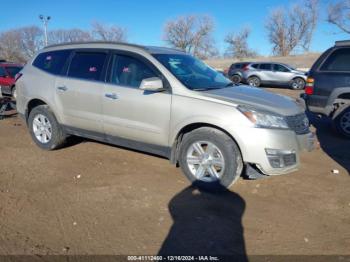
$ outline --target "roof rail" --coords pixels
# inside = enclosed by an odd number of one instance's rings
[[[51,45],[44,47],[44,49],[51,48],[51,47],[55,47],[71,45],[92,44],[115,44],[127,46],[136,47],[144,49],[146,49],[146,47],[141,45],[134,44],[122,42],[110,41],[78,41],[76,42],[68,42],[56,44]]]
[[[335,46],[350,46],[350,40],[344,40],[340,41],[336,41],[335,43]]]

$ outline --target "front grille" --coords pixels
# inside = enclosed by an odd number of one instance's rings
[[[292,116],[287,116],[286,119],[288,125],[292,130],[296,132],[296,134],[305,134],[309,132],[309,121],[305,113],[301,113],[303,114],[300,114]]]

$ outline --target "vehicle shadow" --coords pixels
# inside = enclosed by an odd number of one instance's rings
[[[316,135],[322,149],[325,153],[344,168],[346,169],[349,176],[350,174],[350,140],[342,137],[334,132],[332,129],[331,119],[324,117],[318,117],[318,116],[307,111],[307,115],[309,119],[311,124],[316,128]],[[332,169],[332,167],[329,168]]]
[[[216,192],[209,192],[197,189],[193,187],[187,187],[170,200],[169,205],[169,210],[173,219],[173,224],[159,251],[158,255],[185,255],[230,256],[229,261],[248,261],[246,255],[245,244],[243,234],[242,218],[245,208],[245,202],[238,194],[223,188]],[[225,261],[221,259],[218,261]]]

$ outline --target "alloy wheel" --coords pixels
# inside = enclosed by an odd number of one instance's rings
[[[33,132],[36,138],[39,142],[44,144],[48,143],[51,139],[52,135],[52,127],[50,122],[48,118],[45,116],[41,114],[39,114],[35,116],[33,120]]]
[[[221,151],[216,145],[211,142],[205,141],[197,141],[190,146],[187,151],[186,159],[188,167],[192,174],[199,180],[206,182],[213,182],[219,180],[222,176],[224,172],[225,168],[225,160]]]

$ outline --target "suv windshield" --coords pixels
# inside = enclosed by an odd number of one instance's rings
[[[225,77],[220,73],[216,71],[210,67],[200,60],[193,57],[189,55],[183,54],[155,54],[154,57],[161,63],[180,81],[188,88],[192,90],[206,90],[222,88],[232,85],[232,82]]]
[[[22,67],[14,66],[9,66],[11,67],[6,67],[6,69],[8,73],[11,77],[15,77],[18,72],[22,69]]]

